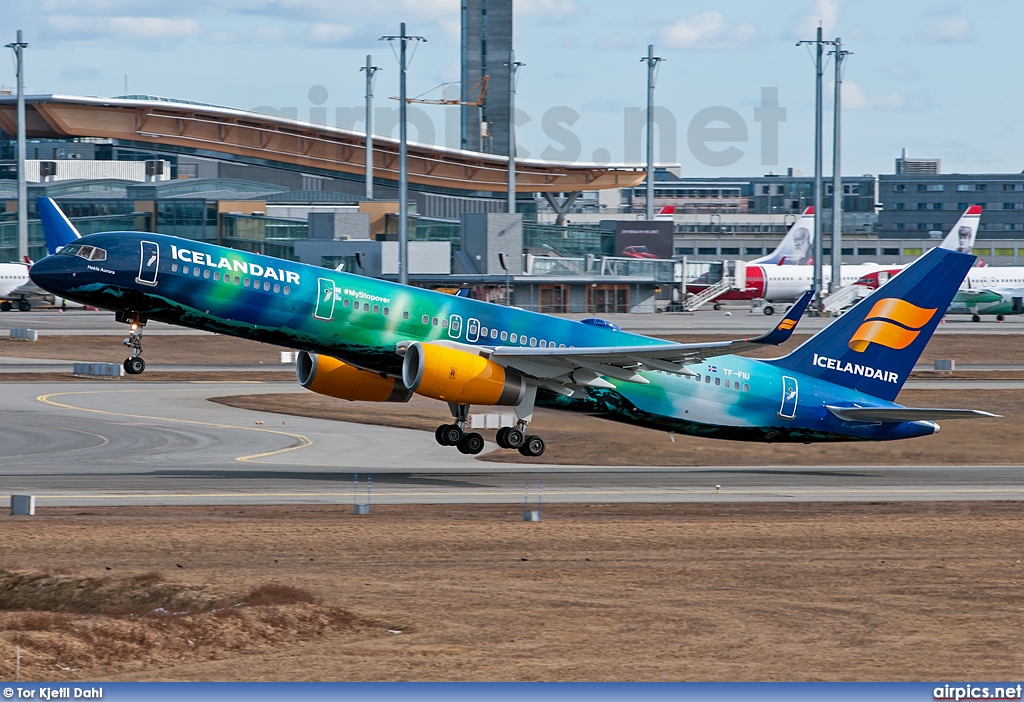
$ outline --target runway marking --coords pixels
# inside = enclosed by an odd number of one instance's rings
[[[54,455],[58,453],[67,453],[100,448],[109,444],[110,442],[108,438],[98,434],[90,432],[68,428],[57,428],[63,431],[68,431],[83,434],[101,439],[101,443],[96,445],[61,451],[51,453],[50,455]]]
[[[296,441],[293,445],[279,449],[247,456],[237,457],[233,460],[240,462],[246,462],[304,448],[312,445],[313,441],[304,435],[277,430],[190,420],[124,413],[81,407],[55,401],[51,398],[60,397],[68,395],[85,395],[115,392],[120,393],[145,392],[155,392],[151,390],[106,390],[104,391],[82,391],[55,393],[40,395],[35,399],[45,404],[66,409],[111,416],[117,416],[138,419],[145,419],[172,423],[185,424],[258,432],[289,437]],[[162,392],[177,392],[166,390]]]

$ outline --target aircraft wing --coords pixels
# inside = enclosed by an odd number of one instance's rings
[[[862,407],[851,407],[828,405],[825,407],[834,415],[843,420],[877,423],[953,419],[987,417],[998,417],[1002,416],[978,410],[935,408],[912,408],[908,407],[890,408]]]
[[[767,345],[778,345],[788,340],[813,296],[812,291],[808,291],[797,301],[786,315],[771,331],[755,338],[699,343],[672,343],[655,346],[627,346],[575,348],[495,347],[487,355],[501,365],[513,368],[527,375],[542,379],[557,379],[566,375],[565,383],[597,386],[605,386],[598,378],[605,376],[625,381],[646,384],[647,380],[638,374],[639,371],[661,371],[683,375],[695,375],[684,366],[722,355],[741,353]]]

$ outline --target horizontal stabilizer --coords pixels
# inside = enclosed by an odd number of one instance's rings
[[[990,417],[998,417],[1002,416],[978,410],[963,409],[898,407],[892,408],[832,406],[827,404],[827,409],[833,414],[842,420],[878,423],[884,423],[914,421],[926,421],[951,419]]]

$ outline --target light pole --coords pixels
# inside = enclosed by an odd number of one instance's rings
[[[823,67],[822,62],[824,46],[835,44],[831,41],[823,41],[822,28],[818,26],[815,40],[799,41],[796,45],[813,45],[815,49],[815,104],[814,207],[814,264],[813,271],[815,298],[815,311],[820,315],[823,311],[823,272],[822,257],[823,253],[821,218],[822,214],[822,85]]]
[[[843,198],[841,168],[841,89],[843,65],[846,57],[852,53],[842,49],[841,38],[837,37],[834,44],[835,48],[831,53],[835,56],[833,152],[833,190],[831,279],[829,289],[830,294],[842,287],[841,268],[842,242],[842,213]]]
[[[657,64],[666,59],[654,56],[654,49],[653,44],[648,46],[647,56],[641,58],[641,62],[647,62],[647,112],[646,157],[646,198],[645,217],[649,221],[654,219],[654,141],[653,137],[654,119],[654,90]]]
[[[373,199],[373,121],[372,115],[373,81],[374,75],[380,68],[372,65],[372,55],[366,55],[366,66],[359,69],[366,72],[365,111],[366,142],[365,155],[365,197],[368,201]]]
[[[515,61],[514,49],[509,51],[509,100],[508,147],[508,200],[507,209],[508,213],[514,214],[516,210],[515,206],[516,190],[515,158],[517,150],[515,126],[515,111],[516,77],[519,68],[527,64]]]
[[[400,283],[408,286],[408,209],[407,205],[408,193],[407,150],[407,100],[406,95],[407,57],[407,46],[410,41],[427,42],[426,37],[406,35],[406,24],[401,22],[399,35],[384,35],[379,40],[399,41],[400,91],[399,99],[400,103],[399,178],[399,261]]]
[[[16,109],[17,119],[17,187],[18,209],[17,213],[18,231],[18,261],[24,261],[28,255],[27,190],[25,166],[26,148],[26,113],[24,91],[24,64],[23,55],[28,43],[23,41],[22,30],[18,29],[16,41],[5,46],[14,50],[16,61],[17,105]]]

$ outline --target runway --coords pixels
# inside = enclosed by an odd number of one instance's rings
[[[209,402],[208,397],[228,394],[290,392],[296,387],[289,383],[152,383],[130,386],[86,382],[73,384],[22,383],[0,384],[2,431],[0,435],[0,505],[6,505],[8,494],[35,494],[40,507],[66,505],[351,503],[354,472],[363,477],[359,490],[365,499],[367,474],[372,473],[373,503],[520,503],[528,480],[535,500],[541,482],[544,502],[1024,500],[1024,466],[973,467],[675,467],[604,467],[487,463],[438,446],[429,433],[246,411]]]

